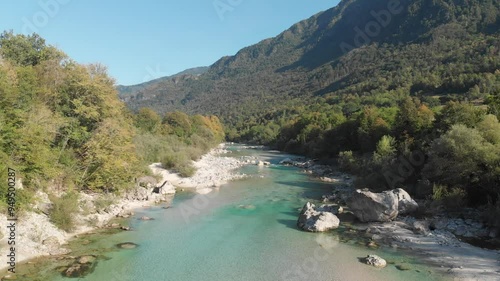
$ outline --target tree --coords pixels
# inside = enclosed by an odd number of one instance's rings
[[[497,190],[498,178],[500,174],[498,168],[500,164],[500,146],[496,146],[486,140],[477,129],[469,128],[462,124],[452,125],[450,130],[434,141],[432,143],[428,153],[429,159],[423,170],[423,176],[433,182],[437,184],[469,191],[468,194],[469,198],[474,198],[475,203],[479,202],[486,203],[486,199],[488,195],[492,195],[496,196],[494,190]]]
[[[62,59],[65,55],[52,46],[48,46],[45,44],[45,40],[35,33],[31,35],[14,34],[13,31],[4,31],[0,36],[0,53],[2,57],[21,66],[33,66],[37,65],[42,61],[54,58]]]
[[[428,109],[426,105],[422,104],[418,98],[407,97],[399,107],[399,111],[396,117],[396,121],[395,130],[396,134],[399,138],[406,139],[410,137],[415,137],[431,127],[433,123],[434,119],[434,115],[432,111]]]
[[[458,124],[462,124],[466,126],[471,128],[476,126],[483,118],[485,114],[485,111],[469,103],[465,102],[452,102],[447,103],[441,111],[438,116],[436,121],[435,128],[439,133],[443,133],[449,130],[453,125]]]
[[[141,108],[135,117],[135,123],[137,127],[148,132],[155,133],[160,128],[161,124],[162,121],[160,116],[153,110],[149,108]]]
[[[82,174],[80,184],[89,189],[107,191],[115,191],[125,187],[136,176],[138,161],[132,139],[134,135],[133,128],[128,124],[122,120],[108,118],[99,124],[98,128],[93,132],[92,136],[89,140],[83,147],[81,154],[83,158],[82,167]]]

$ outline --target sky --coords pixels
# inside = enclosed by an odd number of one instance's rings
[[[208,66],[227,55],[233,55],[240,49],[270,37],[274,37],[294,24],[315,14],[333,7],[338,4],[339,0],[152,0],[0,0],[0,31],[12,30],[16,33],[29,34],[36,32],[42,36],[48,44],[56,46],[79,63],[102,63],[108,67],[109,74],[115,78],[118,84],[131,85],[174,74],[191,67]]]

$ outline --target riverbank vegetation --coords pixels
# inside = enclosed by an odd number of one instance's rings
[[[18,35],[5,31],[0,38],[0,181],[6,183],[7,168],[15,169],[17,180],[17,202],[19,209],[28,206],[36,190],[45,190],[49,187],[61,191],[111,192],[116,193],[134,185],[134,178],[147,173],[147,165],[153,162],[164,162],[186,176],[194,172],[191,162],[224,139],[223,129],[217,117],[189,116],[175,111],[161,116],[147,109],[142,110],[137,114],[131,113],[119,99],[115,87],[115,82],[107,73],[106,67],[100,64],[81,65],[56,48],[46,44],[44,39],[37,35]],[[71,224],[66,220],[69,206],[74,203],[73,197],[69,198],[55,199],[51,216],[53,222],[65,229],[71,229]],[[6,198],[6,188],[1,188],[0,193],[1,198]],[[0,207],[5,212],[5,200],[1,200]]]
[[[483,206],[500,216],[500,170],[500,146],[498,139],[500,110],[500,5],[498,1],[486,0],[461,2],[454,0],[424,1],[399,1],[400,9],[375,33],[368,29],[381,20],[376,13],[387,13],[387,0],[345,0],[335,7],[304,20],[278,35],[241,50],[233,56],[220,58],[204,74],[151,82],[139,92],[128,91],[121,94],[131,108],[148,105],[160,112],[168,107],[193,112],[218,114],[226,126],[228,139],[232,141],[266,144],[285,151],[305,155],[332,163],[340,163],[342,168],[358,176],[357,186],[377,190],[404,187],[414,196],[443,204],[448,209]],[[348,51],[341,47],[352,44]]]

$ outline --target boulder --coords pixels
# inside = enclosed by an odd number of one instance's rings
[[[420,234],[427,235],[429,232],[430,231],[429,226],[431,224],[427,221],[420,221],[416,220],[418,221],[413,222],[413,230],[415,233]]]
[[[370,265],[378,268],[382,268],[386,267],[387,263],[385,260],[380,257],[376,255],[368,255],[364,260],[364,262],[368,265]]]
[[[42,245],[48,246],[46,247],[50,249],[55,249],[60,247],[60,243],[57,237],[53,236],[51,236],[42,241]]]
[[[144,176],[139,178],[138,177],[137,182],[138,186],[148,188],[157,184],[157,179],[151,176]]]
[[[400,188],[392,190],[392,191],[395,195],[397,197],[398,203],[398,213],[402,215],[407,214],[414,212],[418,209],[418,205],[416,201],[412,199],[408,193],[404,190]]]
[[[315,205],[309,202],[307,202],[300,213],[297,225],[300,229],[311,232],[322,232],[338,228],[340,223],[340,221],[336,215],[329,211],[320,211],[315,209]]]
[[[387,222],[396,218],[398,214],[398,197],[391,191],[387,191],[380,193],[373,193],[369,191],[357,190],[353,194],[347,201],[347,205],[356,217],[363,222]]]
[[[138,245],[134,243],[130,242],[126,242],[124,243],[120,243],[116,245],[118,248],[123,249],[133,249],[137,247]]]
[[[139,218],[139,220],[146,221],[154,220],[155,219],[145,216],[143,216]]]
[[[324,204],[317,208],[316,210],[322,212],[330,212],[336,215],[339,214],[343,213],[343,209],[341,206],[333,204]]]

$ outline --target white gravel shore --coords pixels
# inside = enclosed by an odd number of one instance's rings
[[[154,173],[161,175],[162,179],[161,181],[167,181],[174,185],[176,188],[187,189],[192,189],[201,194],[205,194],[211,192],[213,188],[216,188],[228,182],[229,181],[243,178],[246,175],[234,173],[234,170],[248,163],[232,157],[227,157],[221,156],[229,152],[225,149],[225,144],[220,144],[219,146],[203,156],[201,159],[193,163],[196,169],[196,173],[192,177],[186,178],[182,178],[177,174],[164,169],[161,167],[161,163],[155,163],[149,166]]]
[[[115,198],[114,203],[104,211],[96,212],[86,215],[81,215],[76,216],[77,225],[75,230],[69,233],[59,229],[51,223],[47,215],[41,212],[28,212],[20,216],[16,224],[16,264],[39,256],[63,254],[65,250],[63,245],[77,235],[88,232],[108,224],[110,220],[122,214],[129,214],[132,210],[153,205],[157,203],[154,199],[140,200],[128,196],[128,198]],[[149,165],[154,173],[158,173],[166,180],[177,188],[192,189],[199,193],[206,193],[211,192],[213,188],[217,187],[231,180],[242,178],[244,175],[234,173],[234,169],[241,167],[244,163],[238,159],[219,156],[228,152],[225,148],[225,144],[221,144],[202,157],[199,161],[194,162],[197,171],[193,177],[183,178],[162,168],[160,164]],[[9,248],[7,233],[7,219],[5,215],[0,214],[0,220],[4,224],[0,229],[0,271],[8,268],[6,254]],[[97,195],[92,195],[80,193],[80,205],[96,202]],[[49,203],[46,193],[38,192],[39,201]],[[59,246],[55,248],[46,241],[54,240]]]

